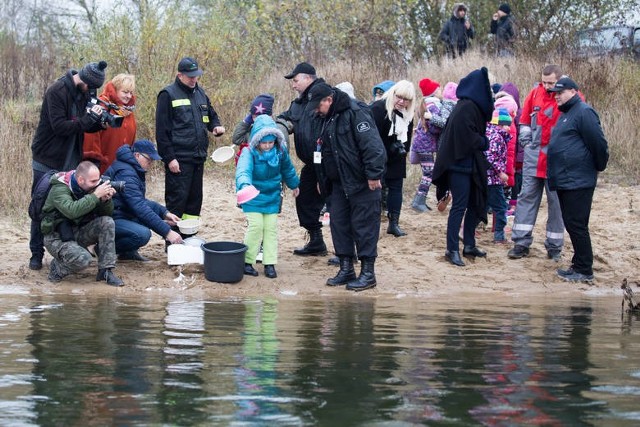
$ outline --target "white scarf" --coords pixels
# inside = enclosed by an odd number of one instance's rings
[[[395,114],[395,123],[393,123],[390,129],[388,136],[392,136],[395,133],[399,141],[405,143],[408,139],[408,129],[410,120],[399,115],[400,114]],[[402,111],[403,115],[407,115],[407,111]]]

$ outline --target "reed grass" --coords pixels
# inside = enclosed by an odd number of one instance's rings
[[[587,100],[598,112],[610,146],[611,160],[604,177],[625,184],[637,184],[640,177],[640,152],[635,145],[640,142],[640,137],[635,117],[640,108],[640,76],[637,63],[615,60],[595,62],[573,62],[563,58],[552,58],[544,61],[559,63],[578,83]],[[457,60],[442,59],[412,63],[392,74],[382,74],[364,63],[345,61],[315,64],[319,75],[333,85],[348,80],[354,85],[356,96],[367,102],[371,102],[371,88],[380,81],[406,79],[416,83],[425,76],[438,81],[443,85],[449,81],[458,81],[469,72],[482,66],[488,67],[494,83],[510,81],[519,86],[521,102],[540,76],[540,71],[546,63],[534,58],[505,59],[488,57],[474,51]],[[220,138],[212,138],[211,149],[230,144],[233,127],[248,113],[250,102],[258,93],[271,92],[276,100],[273,110],[275,114],[285,110],[295,95],[283,77],[296,64],[292,63],[270,70],[248,70],[226,64],[216,67],[206,68],[200,83],[210,96],[213,104],[227,130],[227,134]],[[30,146],[39,117],[40,101],[32,99],[23,101],[6,101],[0,105],[0,186],[0,210],[5,214],[26,214],[32,180]],[[138,110],[136,114],[139,128],[138,137],[154,139],[155,119],[155,96],[160,89],[174,80],[173,62],[159,72],[157,66],[148,74],[137,75]],[[407,193],[419,179],[418,170],[408,165]],[[161,165],[157,164],[151,169],[152,183],[163,186],[163,180],[156,178],[163,173]],[[233,163],[223,166],[233,172]]]

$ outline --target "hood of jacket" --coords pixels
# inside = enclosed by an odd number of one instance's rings
[[[131,146],[127,145],[122,145],[124,146],[119,147],[116,153],[116,160],[120,161],[124,163],[130,164],[139,175],[144,175],[146,172],[135,158],[134,153]]]
[[[265,136],[272,135],[276,137],[276,145],[279,150],[284,151],[286,150],[286,143],[284,135],[278,128],[272,117],[268,115],[259,115],[254,121],[250,132],[249,141],[249,146],[252,148],[257,148],[260,142]]]
[[[453,8],[452,17],[456,19],[462,19],[464,20],[466,18],[461,18],[458,16],[458,12],[462,9],[464,9],[468,15],[469,10],[467,6],[463,3],[456,3]]]
[[[136,96],[132,95],[131,99],[125,105],[121,102],[117,95],[117,90],[110,80],[105,86],[103,91],[100,95],[100,98],[106,101],[121,107],[124,106],[131,108],[129,109],[121,109],[113,111],[113,110],[109,113],[116,114],[125,116],[132,113],[131,112],[136,103]]]
[[[390,80],[386,80],[376,85],[372,88],[372,95],[375,99],[375,95],[376,89],[380,89],[384,92],[385,92],[391,88],[395,83],[394,81]]]
[[[472,101],[478,106],[482,113],[486,122],[490,122],[491,120],[494,107],[493,94],[488,76],[488,71],[486,67],[481,68],[473,71],[461,79],[456,92],[456,96],[460,99],[468,99]]]
[[[348,94],[338,89],[334,88],[334,92],[333,101],[330,110],[328,114],[329,117],[342,112],[350,108],[351,104],[351,99]]]

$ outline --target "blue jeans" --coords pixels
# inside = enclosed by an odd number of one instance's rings
[[[149,228],[134,221],[123,219],[115,219],[115,239],[116,253],[120,254],[137,250],[148,243],[151,237],[151,231]]]
[[[503,185],[488,185],[488,195],[487,204],[492,210],[495,223],[494,238],[495,241],[502,241],[506,239],[504,229],[507,223],[506,217],[507,203],[505,198]]]

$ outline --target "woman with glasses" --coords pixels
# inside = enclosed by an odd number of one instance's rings
[[[387,158],[386,169],[384,177],[384,183],[387,188],[386,205],[388,211],[387,215],[389,220],[387,233],[399,237],[407,235],[399,226],[399,219],[401,211],[403,195],[402,194],[403,182],[406,177],[406,157],[410,147],[413,130],[413,120],[416,102],[416,92],[413,83],[406,80],[400,80],[384,93],[381,99],[373,103],[371,107],[372,115],[386,150]]]

